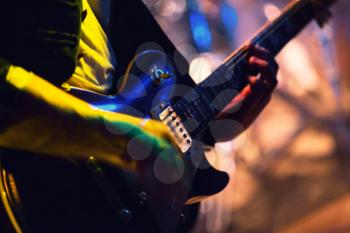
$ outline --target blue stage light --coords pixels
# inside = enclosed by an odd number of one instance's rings
[[[230,40],[234,38],[235,30],[236,27],[238,23],[238,17],[236,9],[232,6],[226,2],[223,2],[220,7],[220,14],[222,23],[225,29],[225,31]]]
[[[212,42],[212,37],[206,17],[200,12],[196,11],[190,11],[189,16],[190,27],[191,29],[193,39],[195,44],[197,48],[200,52],[207,52],[211,50]]]

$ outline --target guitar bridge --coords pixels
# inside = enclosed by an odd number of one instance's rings
[[[184,125],[181,118],[176,113],[171,106],[168,106],[162,110],[159,114],[157,114],[161,122],[165,124],[168,129],[173,140],[173,141],[181,152],[184,153],[188,151],[192,144],[192,140],[190,135]]]

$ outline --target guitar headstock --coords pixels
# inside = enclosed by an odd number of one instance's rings
[[[319,26],[322,27],[325,25],[332,16],[332,14],[329,9],[331,5],[335,3],[337,1],[335,0],[310,0],[314,7],[314,9],[316,16],[316,20]]]

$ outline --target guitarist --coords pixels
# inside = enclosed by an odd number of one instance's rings
[[[142,135],[144,147],[152,146],[154,155],[167,148],[172,148],[167,131],[161,123],[153,120],[145,120],[120,113],[106,112],[91,108],[89,104],[72,96],[61,88],[62,84],[66,89],[71,85],[106,94],[113,92],[119,78],[124,72],[139,46],[150,41],[160,44],[167,54],[174,54],[176,49],[159,27],[140,0],[119,1],[103,0],[19,0],[1,2],[0,23],[3,32],[0,39],[0,145],[3,149],[2,156],[13,159],[23,171],[19,177],[27,175],[30,170],[34,180],[41,179],[50,173],[53,177],[64,176],[79,183],[74,164],[63,168],[48,168],[40,162],[34,164],[28,161],[28,156],[37,156],[51,162],[60,163],[59,158],[87,159],[92,154],[98,159],[119,168],[134,172],[138,162],[128,155],[126,148],[128,141],[136,135]],[[247,87],[219,114],[219,118],[237,120],[245,129],[252,123],[267,104],[277,84],[276,75],[278,67],[274,59],[265,48],[250,46],[251,55],[248,60],[248,67],[251,72]],[[35,232],[44,232],[51,223],[59,227],[48,232],[81,232],[80,222],[76,220],[77,216],[59,210],[59,206],[49,202],[56,210],[54,217],[42,212],[42,222],[29,227]],[[64,198],[69,205],[80,198],[73,193],[79,188],[63,183],[56,186],[57,198]],[[214,141],[230,140],[241,132],[226,132],[216,137]],[[38,196],[45,197],[46,187],[53,180],[40,182]],[[106,232],[99,229],[85,228],[83,232]],[[126,134],[115,134],[126,127],[130,129]],[[238,103],[242,104],[239,111],[232,111]],[[112,131],[106,125],[114,127]]]

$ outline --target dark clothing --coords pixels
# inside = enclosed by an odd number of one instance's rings
[[[5,1],[1,3],[0,21],[3,32],[1,36],[0,51],[0,57],[4,59],[10,64],[22,67],[35,73],[40,76],[57,85],[69,78],[74,71],[76,63],[79,41],[82,5],[80,0],[35,0],[31,1],[23,0],[17,1]]]
[[[67,80],[74,71],[78,54],[80,27],[82,19],[82,5],[80,0],[19,0],[15,1],[5,1],[1,3],[0,16],[1,27],[3,32],[0,38],[0,56],[4,61],[0,62],[0,69],[1,81],[6,73],[5,67],[9,64],[20,66],[31,71],[57,85]],[[112,1],[111,30],[111,39],[113,47],[117,56],[118,65],[117,69],[119,74],[123,74],[129,62],[130,62],[139,46],[147,42],[152,42],[160,45],[166,53],[171,55],[175,53],[175,48],[161,29],[142,2],[141,0],[129,0],[127,1]]]
[[[80,28],[83,12],[81,0],[11,0],[1,2],[0,15],[0,22],[2,33],[0,37],[0,82],[4,80],[10,65],[20,66],[36,74],[58,86],[71,77],[74,71],[78,57]],[[89,175],[86,169],[74,163],[67,163],[59,159],[42,158],[27,152],[20,152],[13,150],[2,150],[3,159],[7,157],[8,170],[13,173],[22,191],[29,191],[22,199],[29,228],[36,232],[108,232],[108,226],[97,226],[93,221],[102,216],[111,222],[115,221],[115,214],[104,210],[109,207],[100,205],[96,200],[94,191],[99,192],[97,186],[92,190],[88,190],[95,185],[92,180],[86,179]],[[123,74],[128,64],[132,59],[140,45],[149,42],[159,44],[167,54],[172,55],[177,51],[143,4],[141,0],[128,0],[122,1],[114,0],[112,4],[112,9],[110,37],[117,59],[117,77]],[[6,93],[0,84],[0,98],[6,102]],[[80,206],[80,200],[83,195],[85,199],[91,199],[90,203]],[[79,209],[77,212],[67,212],[66,206]],[[40,217],[36,218],[34,213],[40,213]],[[92,208],[94,214],[89,214]]]

